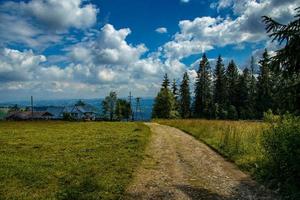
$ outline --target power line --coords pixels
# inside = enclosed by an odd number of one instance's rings
[[[135,116],[135,120],[141,120],[142,122],[143,118],[143,114],[140,102],[141,101],[141,97],[137,97],[136,100],[136,107]]]
[[[132,99],[133,97],[130,91],[128,98],[129,98],[130,109],[131,113],[131,120],[134,121],[134,114],[132,104]]]

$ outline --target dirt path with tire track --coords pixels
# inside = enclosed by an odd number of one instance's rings
[[[259,185],[247,175],[241,171],[233,164],[227,161],[222,157],[207,146],[181,131],[175,128],[154,123],[147,123],[153,133],[150,143],[146,150],[146,157],[140,167],[136,172],[133,182],[127,189],[125,199],[151,199],[155,200],[162,199],[178,199],[182,200],[197,199],[223,199],[227,200],[232,199],[247,199],[251,200],[264,199],[278,199],[269,191]]]

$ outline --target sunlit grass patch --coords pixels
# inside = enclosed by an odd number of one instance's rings
[[[133,171],[139,164],[143,157],[144,148],[149,138],[150,130],[144,125],[140,123],[117,123],[81,122],[77,123],[67,122],[0,122],[0,199],[118,199],[122,196],[126,186],[131,180]]]
[[[219,152],[233,161],[239,166],[243,169],[250,171],[251,173],[255,171],[253,170],[260,165],[264,155],[262,147],[260,141],[261,137],[260,136],[263,132],[264,129],[268,128],[267,124],[262,122],[242,121],[209,120],[159,120],[158,122],[162,124],[169,125],[180,129],[190,134],[196,138],[204,142],[215,149]]]

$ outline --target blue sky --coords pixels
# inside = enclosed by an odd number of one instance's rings
[[[167,73],[179,82],[184,71],[188,71],[192,85],[195,78],[197,66],[202,53],[206,51],[213,68],[215,58],[221,54],[226,65],[230,59],[234,59],[240,68],[247,67],[251,54],[258,60],[263,49],[267,48],[271,52],[278,48],[266,35],[261,19],[261,15],[269,15],[283,23],[287,22],[293,18],[297,4],[297,0],[207,0],[103,0],[96,1],[88,0],[31,0],[23,1],[1,0],[0,8],[0,101],[25,100],[32,94],[38,99],[101,98],[113,89],[118,92],[119,96],[127,96],[130,90],[137,96],[151,97],[157,93],[163,74]]]

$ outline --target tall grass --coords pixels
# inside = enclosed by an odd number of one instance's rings
[[[158,120],[159,123],[175,127],[180,129],[186,132],[217,150],[217,151],[236,163],[239,167],[252,173],[255,173],[255,169],[261,165],[264,158],[263,148],[260,141],[263,130],[267,129],[269,125],[261,122],[239,121],[208,120]]]
[[[220,153],[232,160],[241,168],[248,171],[258,180],[266,184],[270,187],[279,191],[282,195],[283,199],[300,199],[300,118],[290,115],[278,116],[274,116],[270,113],[266,113],[265,119],[268,123],[261,122],[239,121],[203,120],[158,120],[159,123],[175,127],[180,129],[188,133],[212,147]]]

